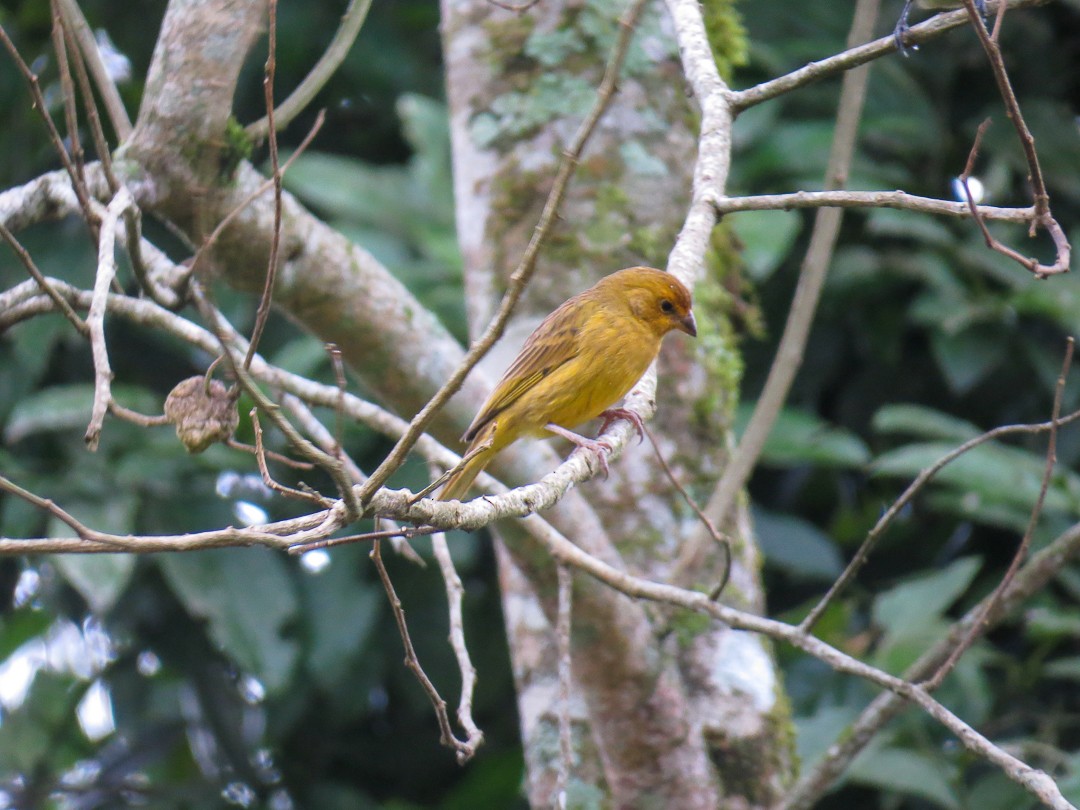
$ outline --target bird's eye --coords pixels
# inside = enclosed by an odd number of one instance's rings
[[[675,310],[674,304],[669,300],[665,299],[661,301],[660,307],[662,311],[666,313],[671,313]]]

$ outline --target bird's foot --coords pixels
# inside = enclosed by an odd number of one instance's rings
[[[910,28],[908,21],[910,10],[914,0],[906,0],[905,4],[896,24],[893,31],[893,37],[898,52],[904,56],[908,56],[910,52],[904,40]],[[912,50],[917,49],[917,46],[911,46]]]
[[[593,453],[602,470],[605,479],[609,476],[609,470],[607,456],[613,449],[612,445],[605,439],[591,439],[552,423],[548,423],[544,428],[550,432],[566,439],[576,446]]]
[[[640,416],[634,411],[624,408],[613,408],[603,411],[600,415],[603,420],[597,435],[603,434],[612,423],[621,419],[631,422],[638,435],[639,445],[644,439],[644,423]]]

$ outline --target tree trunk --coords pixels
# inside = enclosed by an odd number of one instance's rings
[[[573,648],[575,743],[571,804],[599,795],[618,807],[716,807],[724,796],[729,806],[768,806],[792,772],[791,728],[786,704],[768,646],[759,637],[657,615],[619,595],[595,594],[596,584],[575,582]],[[443,30],[451,120],[458,230],[465,266],[467,303],[473,335],[484,329],[540,215],[562,151],[592,104],[617,30],[617,9],[606,3],[539,3],[520,16],[481,0],[443,0]],[[487,361],[493,375],[504,367],[546,312],[605,273],[638,263],[664,267],[687,206],[695,145],[694,112],[688,104],[669,20],[660,7],[649,6],[638,26],[614,100],[585,151],[532,284],[504,340]],[[537,583],[535,560],[521,566],[521,533],[513,526],[499,526],[503,600],[519,698],[532,805],[550,806],[557,767],[557,678],[550,574]],[[659,366],[657,438],[681,480],[706,493],[725,459],[737,371],[726,325],[714,322],[702,332],[724,343],[724,352],[704,350],[687,340],[667,340]],[[663,581],[695,521],[645,445],[628,449],[609,477],[582,487],[623,567]],[[762,608],[758,564],[744,507],[730,529],[738,552],[725,598],[743,607]],[[699,283],[698,316],[722,321],[723,313],[710,311],[718,279],[711,277]],[[721,553],[698,574],[706,589],[718,581]],[[517,484],[513,465],[496,464],[493,471]],[[590,542],[586,531],[568,535],[582,546]]]

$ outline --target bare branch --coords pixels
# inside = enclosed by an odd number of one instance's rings
[[[456,658],[462,681],[457,715],[458,723],[466,734],[466,739],[456,751],[459,764],[467,762],[483,742],[484,736],[472,717],[472,704],[477,678],[477,672],[471,661],[465,641],[462,607],[464,588],[454,566],[444,533],[438,532],[432,536],[432,548],[444,580],[448,600],[450,633],[449,639]]]
[[[91,417],[84,439],[89,450],[95,451],[98,446],[104,418],[112,399],[111,390],[112,373],[105,341],[104,322],[107,306],[106,299],[116,274],[115,243],[117,224],[122,213],[135,203],[126,188],[121,188],[109,205],[101,224],[98,252],[98,266],[95,278],[93,297],[87,319],[94,363],[94,394]]]
[[[970,217],[972,212],[967,203],[913,195],[903,191],[873,191],[827,190],[823,191],[798,191],[786,194],[721,197],[714,204],[718,215],[747,211],[774,210],[787,210],[828,207],[845,208],[891,208],[950,217]],[[1035,207],[1019,208],[1007,208],[991,206],[977,206],[978,213],[983,219],[1026,224],[1031,222],[1035,215]]]
[[[837,75],[893,52],[897,49],[895,38],[890,35],[847,50],[839,54],[814,62],[785,75],[732,94],[731,103],[736,112],[783,95],[795,89],[831,76]],[[910,28],[905,37],[906,41],[916,45],[968,23],[969,17],[965,9],[938,14],[924,22]],[[1050,0],[1007,0],[1008,8],[1021,8],[1044,4]],[[1001,4],[996,0],[988,0],[988,8],[995,9]]]
[[[833,583],[827,592],[803,620],[799,627],[809,632],[819,619],[833,599],[848,585],[868,558],[885,530],[922,488],[944,467],[965,453],[986,442],[1011,435],[1034,434],[1050,431],[1080,419],[1080,410],[1066,417],[1039,424],[1001,426],[968,440],[940,458],[933,464],[921,471],[899,498],[885,511],[871,530],[843,572]]]
[[[76,0],[57,0],[63,14],[65,23],[72,31],[93,76],[115,132],[121,142],[127,140],[132,130],[132,125],[117,89],[105,66],[93,34]]]
[[[267,270],[263,290],[256,313],[255,322],[243,364],[244,368],[248,369],[259,343],[269,315],[276,276],[281,239],[282,217],[282,174],[278,158],[277,138],[274,120],[274,103],[273,86],[276,69],[277,0],[269,0],[269,22],[268,55],[265,65],[263,85],[269,130],[269,149],[271,165],[271,178],[274,190],[274,217]]]
[[[989,597],[973,608],[951,628],[947,636],[924,653],[902,676],[908,681],[918,681],[931,675],[946,659],[965,634],[974,626],[992,627],[1047,584],[1066,565],[1080,553],[1080,524],[1077,524],[1034,555],[1005,590],[1001,598],[984,617],[984,608],[989,602]],[[794,787],[773,810],[809,810],[885,725],[909,705],[899,695],[889,692],[876,697],[829,749],[827,755],[805,772]]]
[[[22,58],[2,26],[0,26],[0,41],[8,51],[28,85],[34,105],[43,119],[54,148],[68,174],[72,186],[84,216],[92,231],[96,236],[97,217],[90,203],[90,197],[77,166],[73,162],[53,121],[41,92],[38,78]]]
[[[434,708],[441,732],[440,743],[456,751],[459,762],[464,763],[471,757],[475,749],[468,741],[462,741],[456,738],[451,728],[445,702],[422,668],[411,641],[401,601],[397,596],[381,555],[380,541],[376,540],[369,556],[373,561],[385,590],[395,618],[405,651],[405,664],[413,673],[427,694]]]
[[[558,601],[557,620],[555,629],[558,653],[558,680],[559,688],[558,709],[559,747],[560,751],[553,806],[560,808],[568,808],[567,791],[573,766],[573,748],[570,704],[572,688],[571,647],[571,632],[573,577],[570,568],[560,563],[557,567],[558,583]]]
[[[1027,257],[996,239],[989,231],[979,211],[969,186],[969,182],[983,136],[991,121],[986,118],[978,128],[964,171],[959,178],[965,192],[966,201],[973,218],[980,229],[987,247],[1026,267],[1038,279],[1044,279],[1052,275],[1068,272],[1071,254],[1071,246],[1059,224],[1049,211],[1049,199],[1044,187],[1041,196],[1036,191],[1034,211],[1030,224],[1031,236],[1038,227],[1044,227],[1051,236],[1056,248],[1056,258],[1053,265],[1043,265],[1034,258]],[[1028,179],[1038,176],[1039,185],[1042,180],[1036,159]],[[1026,124],[1022,128],[1026,134]],[[1034,156],[1033,142],[1031,148]],[[1019,117],[1018,109],[1015,114]]]
[[[311,71],[288,97],[274,110],[245,128],[246,134],[254,140],[260,140],[268,135],[272,126],[275,131],[280,131],[287,127],[314,98],[342,63],[352,46],[363,24],[371,4],[371,0],[350,0],[337,31],[321,57]]]
[[[985,629],[986,618],[995,609],[1013,580],[1027,554],[1039,520],[1056,463],[1057,432],[1060,425],[1060,408],[1066,380],[1073,358],[1074,340],[1071,336],[1067,340],[1067,346],[1061,372],[1057,382],[1052,409],[1044,472],[1036,502],[1032,509],[1027,528],[1005,574],[985,604],[977,620],[973,622],[970,629],[961,639],[944,663],[924,685],[929,691],[936,689],[965,652]]]

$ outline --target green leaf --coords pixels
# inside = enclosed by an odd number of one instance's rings
[[[768,564],[776,567],[796,578],[823,581],[831,581],[843,570],[843,562],[834,542],[811,523],[795,517],[754,509],[754,522],[762,549]]]
[[[89,384],[74,384],[47,388],[29,395],[18,402],[13,410],[4,435],[6,442],[13,444],[35,433],[63,430],[85,426],[90,416],[93,397],[93,386]]]
[[[1020,808],[1037,807],[1030,795],[1023,788],[999,771],[993,770],[978,780],[967,794],[964,806],[968,808],[978,808],[978,810],[1016,810]],[[1059,781],[1059,786],[1066,798],[1075,803],[1080,796],[1069,796],[1065,783]]]
[[[879,747],[868,749],[854,761],[847,771],[847,778],[853,782],[906,793],[926,799],[942,807],[953,809],[960,807],[960,802],[952,786],[954,776],[941,757],[932,757],[908,749]]]
[[[979,328],[970,328],[955,334],[937,332],[932,336],[931,347],[938,365],[952,390],[958,394],[964,394],[982,380],[1005,357],[1004,342],[1008,337],[997,328],[984,325]]]
[[[32,393],[18,402],[12,411],[4,436],[6,442],[15,443],[33,434],[74,429],[85,429],[91,414],[94,390],[93,384],[71,384],[54,386]],[[120,403],[145,413],[160,412],[160,399],[145,390],[135,387],[118,385],[113,387],[113,394]]]
[[[128,585],[135,567],[135,555],[117,552],[117,554],[59,554],[52,558],[61,574],[79,593],[96,614],[104,613],[112,607]],[[95,502],[82,501],[67,504],[67,510],[83,524],[104,532],[120,535],[132,534],[139,500],[133,495],[121,495]],[[51,517],[48,524],[49,537],[71,536],[73,530],[57,518]]]
[[[869,449],[854,433],[833,426],[809,412],[786,408],[781,412],[766,441],[762,454],[763,461],[779,466],[793,466],[803,464],[837,467],[859,467],[867,463],[870,457]],[[753,403],[742,403],[739,408],[736,417],[736,430],[741,434],[749,420],[753,409]]]
[[[795,717],[797,732],[797,754],[804,767],[815,763],[825,755],[829,747],[838,740],[845,730],[858,717],[858,708],[854,705],[835,705],[826,703],[817,707],[813,714]]]
[[[874,208],[867,213],[867,231],[877,237],[907,238],[919,243],[922,248],[935,247],[948,250],[955,245],[955,236],[952,230],[939,219],[930,218],[913,211],[885,208]]]
[[[94,613],[99,614],[106,612],[112,607],[128,585],[136,563],[135,554],[62,554],[53,556],[53,560],[63,576],[84,598]]]
[[[60,729],[71,722],[71,716],[79,696],[79,683],[67,675],[39,669],[23,705],[12,711],[5,711],[3,725],[0,729],[0,774],[29,773],[46,762],[58,770],[71,764],[76,756],[65,734],[59,734]]]
[[[880,647],[885,651],[902,641],[917,640],[923,642],[927,641],[928,632],[944,614],[947,609],[968,589],[981,564],[981,559],[974,557],[967,557],[955,561],[942,570],[910,579],[882,593],[875,599],[872,611],[873,622],[884,631]]]
[[[802,220],[797,211],[751,211],[738,213],[730,218],[731,226],[744,247],[742,255],[748,272],[752,279],[760,283],[768,279],[778,268],[788,256],[793,244],[801,229]]]
[[[408,174],[406,168],[369,166],[353,158],[309,151],[299,156],[285,176],[285,186],[307,202],[338,218],[354,223],[375,224],[397,233],[403,233],[406,228],[405,222],[410,210],[408,203]]]
[[[1029,510],[1034,506],[1040,490],[1046,460],[1038,455],[991,441],[971,449],[939,470],[934,479],[938,485],[946,485],[966,494],[972,499],[971,510],[976,511],[982,503],[989,505],[1006,504]],[[934,442],[908,445],[883,454],[873,462],[872,469],[875,474],[913,478],[954,449],[956,445]],[[1080,513],[1080,475],[1059,467],[1054,471],[1043,509],[1073,514]]]
[[[1048,677],[1064,679],[1075,681],[1080,681],[1080,656],[1072,656],[1051,661],[1045,667],[1043,671]]]
[[[5,662],[11,654],[23,644],[33,638],[44,634],[52,623],[53,617],[46,611],[25,607],[11,611],[0,616],[0,663]]]
[[[973,423],[952,416],[928,407],[912,404],[883,405],[874,415],[871,425],[875,431],[885,434],[906,434],[926,439],[934,439],[962,443],[982,433]]]
[[[271,694],[282,691],[289,683],[299,652],[296,642],[284,636],[286,627],[296,616],[298,605],[295,587],[281,559],[269,549],[219,549],[163,556],[158,560],[169,583],[192,616],[208,619],[211,637],[243,670],[257,678]]]
[[[341,553],[352,549],[338,549],[331,552],[331,563],[321,572],[306,574],[301,581],[301,594],[310,642],[305,658],[305,666],[315,680],[330,690],[344,677],[368,639],[380,612],[382,590],[356,577],[358,566],[355,554]]]
[[[1055,641],[1069,640],[1080,638],[1080,610],[1051,610],[1040,606],[1026,611],[1024,617],[1028,632],[1036,639]]]

